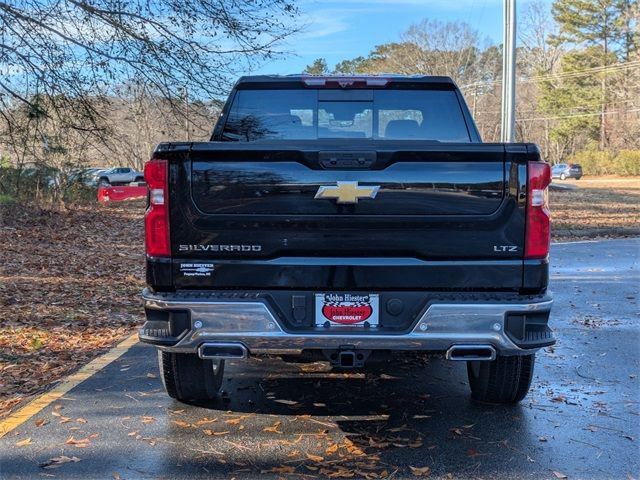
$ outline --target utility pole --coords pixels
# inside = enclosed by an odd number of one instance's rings
[[[516,0],[504,0],[503,19],[504,19],[503,42],[503,66],[502,79],[501,142],[513,142],[515,135],[515,83],[516,53]]]
[[[186,141],[189,142],[191,141],[190,137],[190,133],[189,110],[189,103],[188,90],[186,86],[179,88],[179,90],[184,94],[185,116],[185,125]]]

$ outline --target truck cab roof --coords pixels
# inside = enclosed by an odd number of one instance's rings
[[[455,82],[447,76],[413,75],[400,75],[390,74],[365,75],[361,74],[349,75],[336,75],[332,74],[314,75],[306,74],[242,76],[236,83],[235,88],[257,87],[261,85],[267,88],[284,85],[288,87],[294,86],[319,87],[326,86],[348,88],[356,88],[387,87],[393,84],[414,85],[447,85],[451,88],[457,88]]]

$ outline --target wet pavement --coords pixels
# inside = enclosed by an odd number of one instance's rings
[[[430,478],[639,478],[640,390],[639,238],[621,240],[553,245],[552,289],[555,299],[551,320],[558,339],[557,346],[539,351],[532,391],[519,406],[483,406],[469,400],[465,366],[436,358],[396,357],[395,367],[348,374],[331,372],[324,363],[298,364],[272,359],[253,359],[247,362],[228,362],[223,397],[208,406],[191,406],[175,402],[164,394],[157,372],[155,349],[140,344],[0,440],[0,474],[1,478],[170,478],[321,478],[417,478],[430,474]],[[30,438],[25,446],[15,445]]]

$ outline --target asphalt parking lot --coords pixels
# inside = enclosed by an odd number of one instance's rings
[[[464,365],[435,358],[397,357],[386,369],[344,374],[329,371],[325,364],[290,364],[272,358],[228,363],[222,398],[209,405],[191,406],[175,402],[165,395],[158,376],[154,349],[139,344],[0,439],[0,474],[1,478],[239,478],[387,478],[575,478],[639,478],[640,390],[639,238],[553,245],[552,250],[553,325],[559,343],[539,353],[531,394],[518,406],[483,406],[470,401]]]

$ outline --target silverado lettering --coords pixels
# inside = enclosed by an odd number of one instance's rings
[[[190,251],[205,252],[209,251],[216,252],[260,252],[262,248],[261,245],[218,245],[214,244],[204,245],[188,245],[181,244],[179,247],[179,251],[184,252]]]
[[[160,370],[168,395],[183,401],[204,401],[216,397],[223,378],[225,360],[277,354],[313,359],[321,355],[336,369],[359,368],[367,362],[384,361],[393,368],[395,355],[408,351],[427,352],[465,363],[473,398],[492,403],[516,403],[525,397],[533,375],[535,352],[556,342],[548,323],[552,301],[547,292],[549,273],[549,212],[546,198],[551,173],[537,146],[529,143],[483,143],[460,90],[450,78],[423,76],[242,76],[231,93],[208,142],[158,144],[144,171],[150,194],[145,216],[147,287],[143,293],[147,321],[140,331],[140,340],[159,347]],[[260,244],[237,243],[239,238],[260,239]]]

